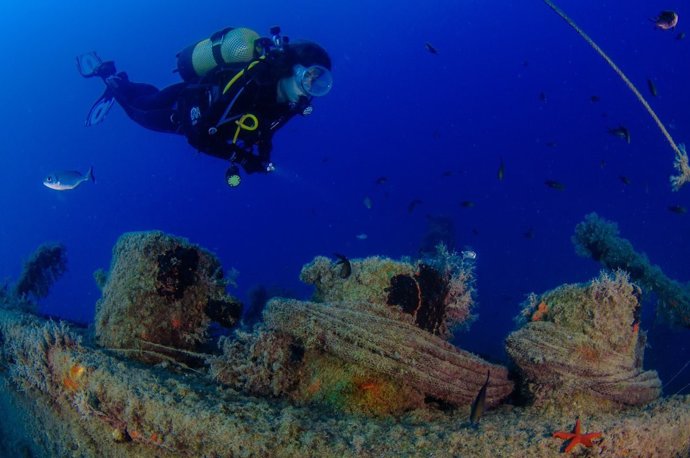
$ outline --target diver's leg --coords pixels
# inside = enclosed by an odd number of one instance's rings
[[[131,119],[146,128],[164,132],[176,132],[178,127],[173,118],[174,109],[176,102],[176,98],[182,88],[178,84],[160,91],[155,86],[148,84],[131,82],[125,72],[117,73],[114,61],[103,61],[94,51],[77,57],[77,67],[80,74],[85,78],[100,77],[106,85],[106,90],[90,109],[86,121],[87,126],[95,125],[103,121],[115,101],[119,103]]]
[[[175,132],[179,129],[173,117],[178,96],[185,87],[185,83],[178,83],[161,90],[149,84],[130,82],[125,75],[119,74],[107,79],[106,83],[112,90],[114,98],[123,108],[130,118],[142,126],[149,129],[162,132]]]

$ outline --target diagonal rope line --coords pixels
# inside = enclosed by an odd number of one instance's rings
[[[571,26],[611,67],[634,94],[650,115],[676,154],[675,167],[681,174],[670,179],[674,190],[678,190],[684,184],[690,181],[690,167],[688,167],[688,158],[683,145],[679,147],[673,139],[670,134],[652,108],[632,82],[603,50],[558,7],[550,0],[543,0],[547,5]]]

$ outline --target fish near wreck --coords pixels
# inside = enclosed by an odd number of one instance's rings
[[[425,42],[425,47],[428,52],[434,55],[438,55],[438,51],[431,43],[427,42]]]
[[[487,375],[485,383],[482,386],[477,396],[473,402],[471,406],[470,417],[470,423],[474,425],[478,424],[485,409],[486,399],[486,394],[487,388],[489,384],[490,375],[490,371],[487,371]]]
[[[657,97],[658,95],[658,91],[655,84],[652,79],[647,79],[647,83],[649,91],[652,96]]]
[[[668,30],[672,29],[676,27],[678,23],[678,15],[676,12],[668,10],[670,11],[661,11],[657,17],[652,20],[657,28],[664,30]]]
[[[565,186],[564,184],[560,182],[555,180],[548,179],[544,181],[545,186],[552,189],[556,190],[561,191],[565,190]]]
[[[499,167],[497,173],[497,178],[499,181],[503,181],[505,172],[505,164],[502,158],[501,157]]]
[[[349,260],[345,255],[334,253],[334,257],[338,259],[335,263],[335,266],[339,266],[338,274],[341,279],[346,279],[350,276],[352,272],[352,268],[351,264]]]
[[[617,127],[609,129],[608,132],[611,135],[624,139],[629,145],[631,141],[631,139],[630,131],[626,127],[621,125]]]

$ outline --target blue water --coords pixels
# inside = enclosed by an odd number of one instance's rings
[[[576,224],[592,211],[618,223],[622,234],[674,279],[690,280],[690,215],[669,213],[668,205],[690,206],[690,185],[675,194],[668,186],[674,154],[643,108],[607,65],[576,33],[541,1],[500,2],[462,1],[235,2],[207,1],[202,8],[184,1],[122,2],[2,2],[0,9],[1,104],[0,279],[18,277],[22,262],[43,241],[61,241],[68,247],[69,271],[41,304],[44,312],[83,322],[91,321],[99,294],[91,273],[110,264],[112,246],[123,232],[156,229],[185,237],[217,253],[226,268],[239,270],[237,295],[245,300],[249,289],[259,284],[280,286],[306,297],[310,291],[297,280],[301,266],[316,256],[341,252],[350,257],[415,255],[427,228],[427,215],[443,215],[454,220],[456,246],[477,251],[478,320],[456,340],[463,347],[495,359],[504,359],[503,342],[526,294],[594,278],[601,266],[576,255],[570,240]],[[316,102],[312,116],[292,120],[274,137],[274,176],[246,176],[240,188],[228,189],[223,180],[226,163],[195,152],[182,137],[147,131],[130,121],[119,107],[114,107],[105,123],[88,129],[82,125],[88,108],[103,89],[99,81],[82,79],[75,70],[75,55],[94,50],[128,72],[131,79],[163,86],[179,81],[173,72],[176,52],[228,25],[245,25],[264,34],[277,23],[289,37],[314,39],[325,47],[333,58],[335,85],[330,95]],[[674,39],[690,19],[690,7],[680,0],[587,2],[560,0],[560,6],[604,48],[648,98],[677,141],[690,141],[690,58],[690,39]],[[653,297],[646,298],[642,327],[651,334],[644,362],[667,380],[686,363],[690,348],[690,330],[670,328],[655,321]],[[87,183],[72,192],[55,192],[41,185],[43,176],[54,169],[86,169],[93,164],[98,184]],[[655,30],[649,19],[665,8],[679,11],[680,27],[671,33]],[[690,382],[690,367],[664,390],[671,394]],[[630,128],[630,145],[606,132],[620,124]],[[545,178],[563,182],[565,190],[557,191],[544,186]],[[652,78],[660,95],[651,98],[645,85]],[[505,179],[496,179],[500,162],[505,162]],[[417,199],[423,202],[409,214],[408,203]],[[464,199],[477,203],[472,209],[459,206]],[[439,55],[428,53],[425,42],[432,43]],[[379,176],[389,177],[385,185],[374,184]],[[373,201],[370,211],[362,203],[366,196]],[[522,236],[532,229],[533,239]]]

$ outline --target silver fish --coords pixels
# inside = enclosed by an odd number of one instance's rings
[[[95,177],[91,166],[85,176],[81,172],[75,171],[56,171],[51,173],[43,179],[43,184],[47,187],[54,190],[61,191],[70,190],[75,188],[84,182],[89,181],[95,182]]]

